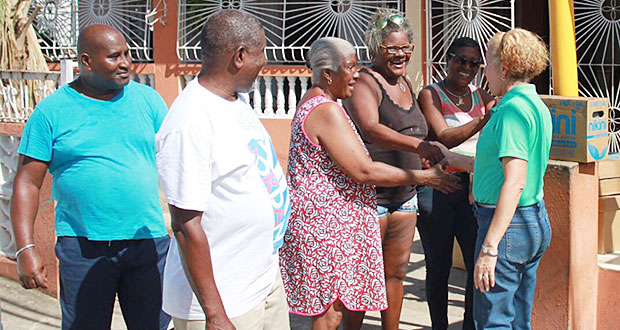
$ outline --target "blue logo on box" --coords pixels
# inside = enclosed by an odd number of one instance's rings
[[[568,135],[576,135],[576,111],[571,109],[570,113],[571,113],[570,117],[566,114],[561,114],[556,116],[556,109],[552,107],[550,111],[551,113],[552,122],[553,130],[553,134],[561,134],[562,132],[562,126],[564,126],[564,133],[562,134]]]
[[[604,158],[607,154],[608,150],[608,145],[606,145],[599,151],[599,149],[595,146],[587,142],[587,146],[589,154],[591,155],[594,160],[600,160]]]

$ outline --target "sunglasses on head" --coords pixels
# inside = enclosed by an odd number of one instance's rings
[[[402,15],[398,14],[394,14],[386,18],[382,18],[378,19],[375,23],[376,28],[381,29],[385,28],[387,26],[388,22],[389,21],[399,26],[401,26],[404,22],[404,18]]]
[[[472,59],[468,60],[468,59],[462,56],[454,54],[455,53],[449,53],[448,55],[453,59],[460,65],[470,64],[469,65],[470,67],[475,69],[476,68],[480,67],[482,63],[482,61],[478,59]]]
[[[399,50],[403,51],[406,54],[410,54],[412,53],[414,49],[414,45],[412,44],[408,44],[403,46],[387,45],[389,46],[380,45],[380,48],[384,49],[388,54],[394,54],[398,53]]]

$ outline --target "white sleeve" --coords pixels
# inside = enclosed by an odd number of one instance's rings
[[[182,130],[165,135],[157,140],[157,167],[160,181],[167,203],[182,209],[200,211],[206,211],[208,202],[208,196],[210,196],[212,183],[212,141],[203,135],[193,131]]]

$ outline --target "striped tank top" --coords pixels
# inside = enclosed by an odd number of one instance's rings
[[[467,85],[471,92],[472,100],[472,104],[469,111],[464,111],[454,104],[446,94],[444,90],[436,83],[429,85],[439,96],[441,104],[440,110],[446,122],[449,127],[457,127],[466,124],[475,118],[484,116],[485,110],[485,105],[479,88],[471,84]],[[475,155],[479,133],[477,133],[461,144],[451,149],[451,151],[471,156]]]

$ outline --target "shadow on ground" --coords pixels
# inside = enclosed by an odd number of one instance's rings
[[[0,278],[0,295],[2,311],[2,323],[5,330],[44,330],[59,329],[61,324],[60,308],[57,300],[34,290],[24,290],[18,283],[8,279]],[[417,235],[416,235],[404,284],[404,296],[400,327],[404,330],[415,329],[430,329],[431,324],[424,290],[425,268],[422,246]],[[463,314],[463,302],[465,279],[465,271],[453,269],[450,279],[448,312],[451,330],[461,329]],[[380,330],[380,312],[368,312],[365,317],[363,329],[374,330]],[[309,330],[311,325],[311,318],[291,315],[291,330]],[[120,311],[117,303],[114,311],[112,330],[126,330]]]

